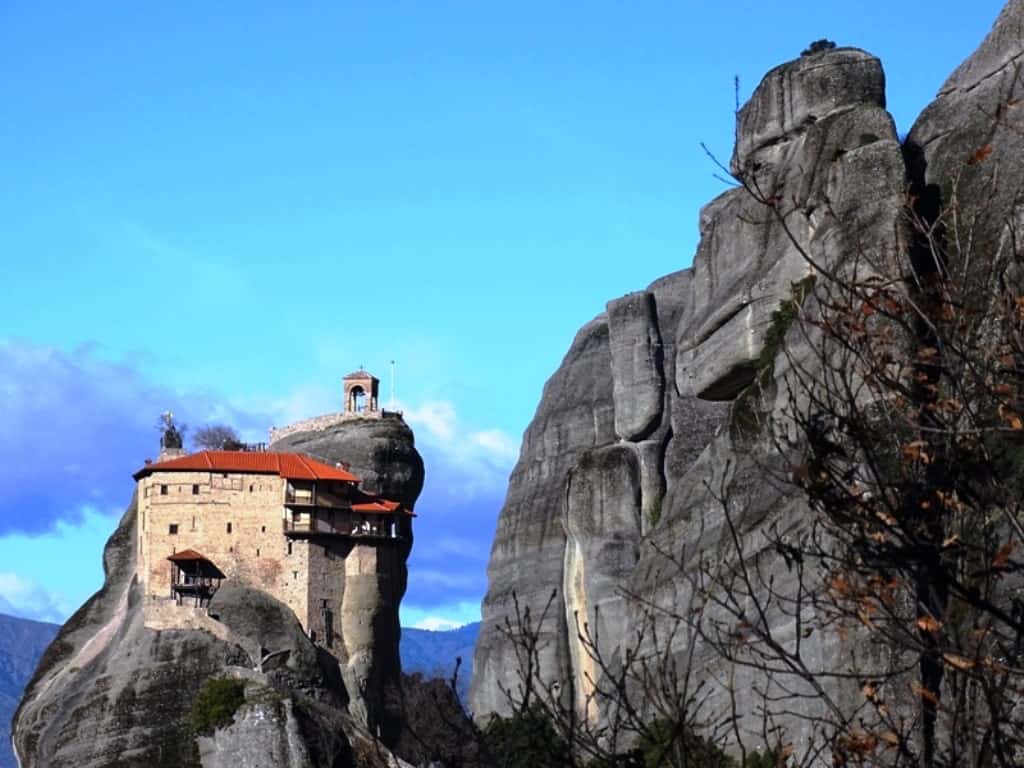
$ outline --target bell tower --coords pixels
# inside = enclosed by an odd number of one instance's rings
[[[378,402],[379,380],[364,369],[360,369],[343,377],[344,405],[344,413],[349,414],[363,414],[376,413],[378,409]]]

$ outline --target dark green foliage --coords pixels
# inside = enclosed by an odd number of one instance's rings
[[[652,505],[649,511],[649,523],[652,528],[656,526],[660,521],[662,513],[662,506],[664,498],[663,496],[659,496]]]
[[[169,410],[160,416],[157,423],[157,428],[161,433],[161,439],[160,444],[163,449],[179,449],[183,448],[184,435],[185,435],[187,428],[184,424],[180,424],[176,422],[172,413]]]
[[[244,684],[240,681],[224,678],[210,678],[200,690],[193,704],[190,715],[191,727],[196,734],[209,735],[216,729],[231,723],[237,710],[244,702]]]
[[[779,307],[771,314],[770,325],[765,335],[764,347],[755,365],[759,371],[773,367],[775,358],[779,351],[786,334],[799,315],[800,309],[804,301],[811,292],[815,283],[815,275],[810,275],[791,284],[791,294],[789,298],[780,303]]]
[[[784,339],[794,322],[798,319],[801,307],[815,285],[815,275],[809,275],[799,281],[791,283],[791,296],[782,302],[770,315],[770,324],[766,332],[762,350],[754,365],[754,380],[735,398],[730,417],[730,425],[734,438],[754,437],[759,432],[763,414],[759,410],[759,401],[763,390],[770,385],[774,376],[774,361],[780,350]]]
[[[812,42],[801,52],[801,56],[806,56],[836,48],[836,42],[823,38]]]
[[[778,768],[785,763],[780,761],[779,757],[775,750],[764,750],[748,754],[743,764],[743,768]]]
[[[402,729],[393,750],[395,754],[415,765],[441,764],[449,768],[476,768],[485,764],[480,758],[480,745],[477,738],[478,731],[463,709],[449,681],[438,678],[429,679],[418,673],[402,676],[402,690],[391,692],[397,700],[395,704],[401,713]]]
[[[561,768],[573,765],[569,747],[557,731],[542,706],[534,705],[508,718],[493,717],[484,730],[483,736],[486,747],[493,759],[494,765],[503,768]]]
[[[642,768],[656,768],[663,765],[685,766],[689,768],[735,768],[736,763],[713,743],[697,734],[688,726],[662,719],[654,722],[648,732],[641,738],[636,751],[642,755]]]

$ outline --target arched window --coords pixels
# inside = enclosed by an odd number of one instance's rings
[[[354,386],[350,391],[350,410],[354,412],[361,412],[365,409],[366,394],[364,390],[361,386]]]

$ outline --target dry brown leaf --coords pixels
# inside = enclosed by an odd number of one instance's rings
[[[940,702],[939,698],[936,694],[917,683],[912,683],[911,686],[912,691],[921,698],[936,706],[938,706]]]
[[[981,163],[991,155],[993,150],[993,145],[990,143],[981,147],[974,152],[967,161],[969,165],[973,165]]]
[[[956,668],[962,670],[967,670],[971,669],[975,666],[975,662],[965,657],[956,654],[948,653],[944,653],[943,657],[947,663]]]
[[[1008,564],[1009,558],[1015,546],[1015,542],[1009,541],[999,549],[992,561],[992,567],[997,568],[1003,568]]]
[[[933,617],[928,615],[926,615],[918,618],[915,623],[920,630],[931,633],[938,632],[942,627],[942,623]]]
[[[915,441],[902,446],[902,455],[907,459],[913,461],[919,460],[926,464],[930,462],[930,457],[924,449],[927,444],[923,441]]]

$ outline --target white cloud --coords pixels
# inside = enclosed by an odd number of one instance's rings
[[[497,460],[511,464],[515,462],[519,453],[519,446],[511,436],[500,430],[493,429],[474,433],[469,436],[474,443],[488,452]]]
[[[518,456],[518,446],[511,436],[499,429],[470,429],[460,422],[454,405],[447,401],[430,401],[418,406],[402,405],[405,419],[417,432],[417,443],[422,445],[427,453],[443,460],[449,467],[462,473],[464,481],[458,491],[475,494],[484,489],[504,488],[508,475]]]
[[[258,406],[271,413],[274,422],[272,426],[283,427],[300,420],[340,411],[342,407],[340,388],[336,391],[325,386],[310,386],[294,390],[283,397],[274,399],[267,403],[245,403],[248,407]]]
[[[74,609],[63,596],[44,589],[37,584],[12,572],[0,572],[0,612],[31,619],[62,623]]]
[[[480,621],[480,602],[466,601],[461,601],[454,603],[423,608],[412,605],[402,605],[400,612],[401,626],[406,627],[433,630],[442,630],[458,628],[467,624]]]
[[[403,408],[405,420],[414,427],[420,426],[425,428],[430,436],[436,440],[445,443],[453,441],[456,436],[456,415],[454,407],[451,403],[444,401],[435,401],[425,403],[418,407],[409,407]]]
[[[461,625],[454,621],[436,616],[427,616],[420,620],[413,628],[434,631],[457,629]]]

